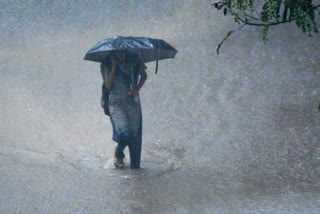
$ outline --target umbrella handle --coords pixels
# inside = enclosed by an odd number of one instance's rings
[[[158,70],[158,66],[159,52],[160,52],[159,49],[159,40],[156,42],[158,43],[157,46],[157,55],[156,68],[155,74],[157,74]]]

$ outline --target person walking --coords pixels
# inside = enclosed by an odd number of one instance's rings
[[[104,110],[104,113],[110,117],[113,129],[113,140],[118,143],[115,150],[114,163],[115,167],[123,167],[124,150],[128,145],[130,154],[130,167],[134,169],[140,167],[142,139],[142,116],[139,92],[147,78],[145,63],[156,61],[155,74],[158,70],[158,61],[166,59],[174,58],[178,51],[172,46],[164,40],[160,39],[145,37],[123,36],[115,36],[111,38],[107,38],[97,42],[93,47],[88,50],[83,59],[100,63],[100,69],[104,82],[102,88],[101,106]]]
[[[139,93],[147,78],[145,70],[148,67],[139,59],[138,55],[121,50],[116,50],[102,62],[100,66],[103,79],[103,90],[110,95],[104,101],[108,105],[104,105],[105,113],[108,112],[113,129],[113,140],[117,143],[113,161],[116,168],[124,168],[124,151],[127,146],[129,147],[130,161],[130,169],[139,169],[140,165],[142,144],[142,113]]]

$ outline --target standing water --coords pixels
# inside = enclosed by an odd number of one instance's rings
[[[212,0],[199,1],[193,0],[164,2],[149,0],[143,2],[118,0],[114,1],[19,1],[0,1],[1,24],[0,29],[0,113],[0,213],[144,213],[169,214],[256,213],[319,213],[320,207],[319,163],[320,153],[320,120],[317,110],[320,95],[319,50],[309,51],[320,45],[320,40],[316,36],[310,38],[297,30],[293,24],[271,28],[269,41],[265,44],[259,40],[260,28],[245,28],[223,44],[218,57],[215,53],[215,48],[228,31],[237,27],[233,20],[218,13],[211,6]],[[129,169],[129,155],[126,149],[126,168],[122,170],[114,169],[112,163],[115,144],[112,140],[112,130],[110,119],[105,116],[100,106],[101,82],[99,64],[82,60],[84,53],[97,41],[117,35],[145,36],[164,39],[180,51],[174,59],[160,61],[158,74],[154,74],[155,63],[147,63],[148,78],[140,93],[143,116],[143,136],[141,170]]]

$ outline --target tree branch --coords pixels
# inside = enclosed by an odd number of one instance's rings
[[[314,5],[313,9],[316,9],[320,7],[320,4],[315,6]]]
[[[229,12],[234,16],[235,16],[243,23],[247,25],[258,26],[272,26],[280,24],[287,23],[293,21],[297,19],[297,17],[295,18],[284,21],[276,22],[261,23],[247,22],[236,13],[232,10],[229,8],[228,7]],[[253,17],[248,14],[245,14],[249,17],[255,20],[260,21],[262,20],[255,17]]]
[[[221,0],[211,5],[219,10],[223,8],[225,16],[228,11],[234,18],[235,22],[242,26],[236,29],[229,31],[222,41],[218,45],[216,51],[219,56],[219,51],[222,45],[234,32],[239,30],[246,25],[257,26],[263,27],[262,34],[263,32],[263,40],[265,41],[267,40],[266,36],[268,32],[270,26],[274,26],[276,25],[283,24],[295,21],[298,27],[302,28],[303,32],[305,32],[307,27],[308,27],[309,36],[310,34],[311,24],[314,24],[314,32],[317,33],[318,31],[316,27],[316,24],[314,20],[314,11],[319,11],[320,4],[313,6],[312,3],[309,3],[308,8],[302,8],[304,13],[299,13],[292,17],[291,11],[292,12],[287,3],[280,1],[285,7],[283,13],[282,11],[282,16],[278,13],[281,6],[278,5],[276,17],[273,17],[274,14],[269,15],[270,11],[269,6],[263,6],[261,15],[254,6],[253,4],[249,11],[247,4],[244,8],[232,4],[228,5],[225,0]],[[312,23],[305,26],[306,24],[303,20],[309,15]],[[288,18],[287,16],[290,9],[290,15]],[[278,18],[282,18],[282,20],[280,22]],[[255,16],[254,12],[255,12],[258,17]],[[300,23],[302,19],[302,24]],[[264,20],[263,22],[262,17]],[[320,104],[319,107],[320,110]]]

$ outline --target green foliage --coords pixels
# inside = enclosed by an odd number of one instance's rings
[[[313,5],[312,0],[224,0],[211,4],[218,10],[224,9],[223,10],[224,15],[230,14],[234,17],[234,21],[242,26],[237,29],[229,31],[222,41],[218,45],[216,51],[218,55],[222,44],[237,30],[241,29],[244,26],[251,26],[262,27],[262,34],[261,38],[265,43],[268,39],[268,32],[271,26],[287,23],[294,22],[299,29],[310,36],[318,32],[317,25],[315,19],[315,15],[316,11],[320,16],[320,5]]]
[[[228,39],[228,37],[235,31],[233,30],[231,31],[229,31],[222,41],[219,43],[216,49],[217,54],[219,54],[219,52],[220,48],[224,41]]]

